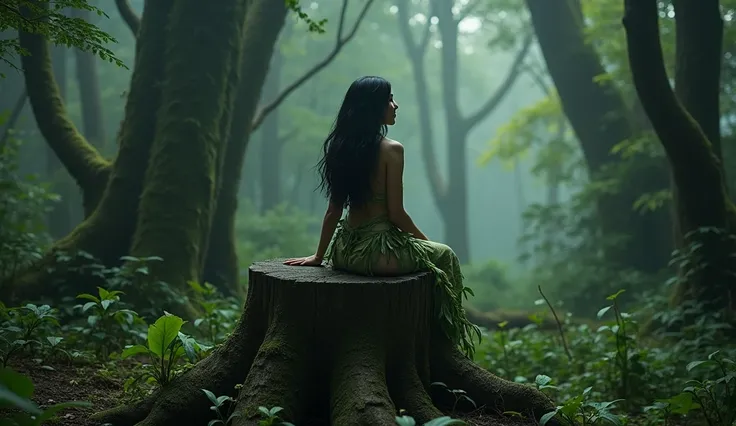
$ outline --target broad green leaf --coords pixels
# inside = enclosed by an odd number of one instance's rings
[[[81,299],[85,299],[98,303],[100,302],[100,299],[90,294],[84,293],[76,296],[76,298]]]
[[[34,386],[32,380],[28,377],[7,367],[0,369],[0,384],[12,392],[23,398],[31,399],[34,391]]]
[[[466,425],[467,423],[463,421],[458,419],[454,419],[448,416],[444,416],[442,417],[436,418],[424,424],[424,426],[447,426],[462,425]]]
[[[0,408],[16,408],[33,415],[40,415],[41,411],[30,399],[22,397],[4,386],[0,385]]]
[[[125,348],[121,354],[120,356],[122,360],[130,357],[136,355],[144,353],[148,353],[149,349],[144,346],[139,344],[140,345],[136,345]]]
[[[180,317],[173,315],[165,315],[157,319],[155,323],[149,327],[148,334],[148,344],[150,351],[159,357],[163,357],[169,346],[178,336],[178,334],[184,322]]]

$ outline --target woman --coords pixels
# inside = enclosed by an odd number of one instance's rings
[[[472,291],[464,287],[459,261],[452,249],[446,245],[430,241],[417,227],[403,206],[403,186],[404,148],[399,142],[386,138],[387,126],[395,124],[398,104],[394,101],[390,83],[381,77],[366,76],[352,83],[345,96],[334,125],[323,146],[323,156],[318,165],[321,180],[320,187],[330,200],[323,222],[320,240],[315,254],[307,257],[288,259],[284,264],[298,266],[320,266],[325,259],[336,269],[364,275],[400,275],[425,270],[433,271],[436,275],[444,328],[450,338],[463,346],[467,353],[472,353],[471,331],[480,336],[479,330],[466,319],[462,305],[462,295]],[[342,220],[343,208],[348,208],[348,216]]]

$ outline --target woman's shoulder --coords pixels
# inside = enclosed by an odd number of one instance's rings
[[[399,142],[395,140],[384,137],[381,144],[382,148],[387,151],[392,152],[396,152],[398,151],[403,152],[403,145]]]

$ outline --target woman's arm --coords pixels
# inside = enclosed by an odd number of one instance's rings
[[[324,216],[320,237],[320,238],[316,252],[314,256],[317,260],[322,261],[329,245],[337,225],[343,214],[343,208],[330,199],[329,204]]]
[[[403,231],[410,233],[419,239],[428,240],[428,239],[415,224],[405,209],[403,203],[403,181],[404,159],[404,148],[399,142],[393,142],[388,148],[386,177],[387,179],[387,203],[389,220]]]

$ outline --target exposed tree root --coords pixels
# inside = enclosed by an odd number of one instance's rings
[[[544,394],[530,386],[505,380],[489,372],[467,358],[440,333],[436,331],[432,339],[431,368],[433,380],[445,383],[449,389],[462,389],[475,401],[478,406],[484,405],[486,411],[499,414],[510,411],[518,412],[537,419],[553,408],[553,402]],[[439,393],[442,399],[441,389],[433,389],[433,393]]]
[[[553,403],[543,394],[532,387],[503,380],[487,372],[462,355],[435,324],[433,274],[424,273],[401,277],[379,279],[342,274],[327,268],[288,267],[277,261],[255,263],[250,269],[250,282],[244,315],[228,341],[208,358],[174,381],[155,396],[149,414],[142,419],[140,405],[99,413],[95,419],[118,426],[163,426],[185,424],[204,424],[213,417],[209,401],[200,389],[207,389],[218,395],[235,395],[235,385],[243,383],[235,408],[240,415],[232,424],[236,426],[256,425],[259,417],[258,407],[283,407],[281,418],[298,424],[317,419],[320,424],[345,425],[395,425],[394,417],[402,409],[422,423],[442,415],[443,393],[433,401],[430,396],[430,379],[443,382],[452,388],[465,390],[476,403],[491,412],[515,411],[533,416],[530,425],[553,407]]]

